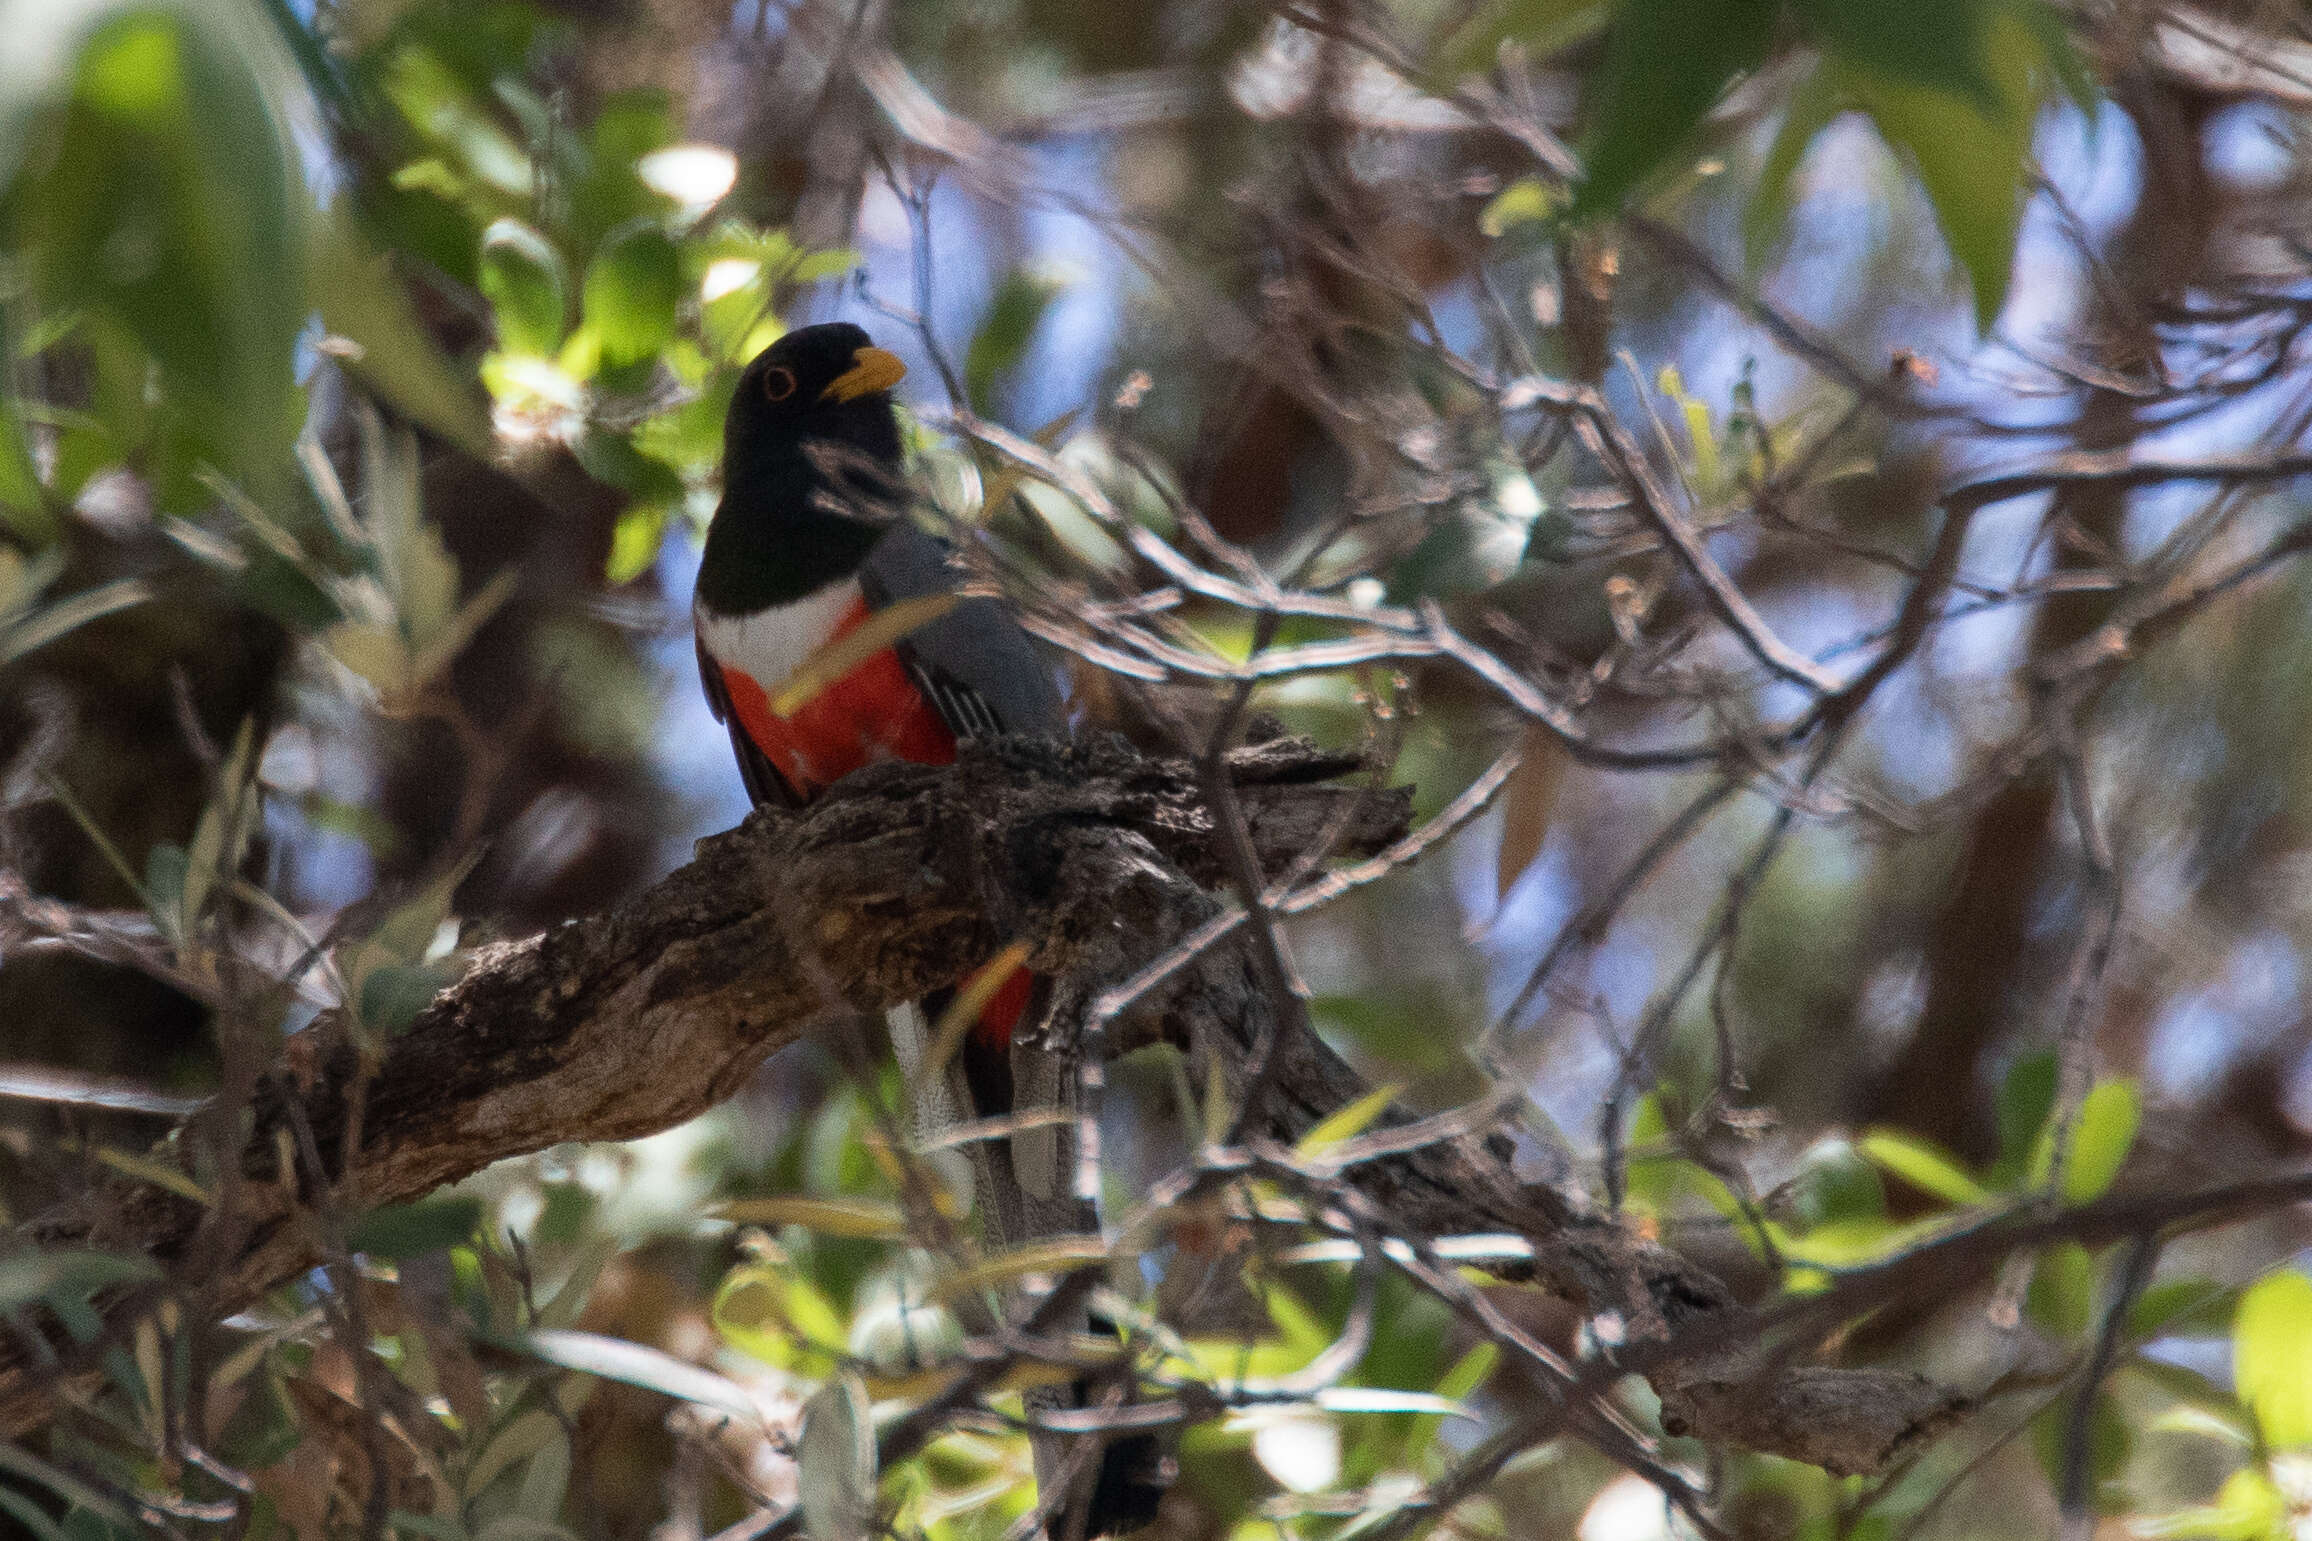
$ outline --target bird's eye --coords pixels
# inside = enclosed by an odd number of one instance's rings
[[[762,389],[764,397],[771,402],[783,402],[795,393],[797,381],[792,371],[783,367],[774,367],[767,370],[763,376]]]

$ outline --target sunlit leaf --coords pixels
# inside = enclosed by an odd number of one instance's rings
[[[723,1281],[710,1308],[710,1321],[734,1345],[771,1363],[785,1363],[788,1344],[794,1341],[836,1354],[848,1351],[848,1332],[842,1317],[810,1281],[798,1273],[749,1264],[733,1270]]]
[[[907,1236],[905,1216],[895,1204],[864,1198],[830,1198],[795,1194],[732,1200],[715,1206],[716,1216],[739,1223],[771,1226],[794,1225],[829,1235],[876,1240],[901,1240]]]
[[[2292,1269],[2272,1273],[2249,1288],[2242,1297],[2234,1323],[2233,1361],[2235,1382],[2241,1399],[2253,1407],[2267,1444],[2282,1449],[2312,1445],[2312,1278]]]
[[[265,475],[283,463],[298,424],[293,367],[296,337],[307,316],[301,175],[271,95],[284,64],[264,32],[241,25],[235,7],[123,6],[88,33],[34,184],[15,199],[17,248],[28,257],[36,288],[49,305],[84,312],[92,341],[117,357],[127,348],[157,364],[165,387],[157,399],[173,437],[240,475]],[[136,418],[147,410],[116,393],[108,399]],[[10,52],[17,46],[18,11],[10,10]],[[165,500],[180,495],[173,486],[156,489]]]
[[[1785,1187],[1802,1222],[1809,1227],[1840,1220],[1884,1218],[1886,1210],[1885,1188],[1878,1170],[1847,1140],[1833,1138],[1816,1142],[1802,1157],[1800,1170]]]
[[[1490,238],[1497,238],[1518,225],[1544,221],[1563,207],[1563,198],[1536,178],[1526,177],[1513,182],[1492,198],[1479,216],[1478,226],[1480,233]]]
[[[1717,434],[1708,405],[1687,392],[1680,371],[1673,365],[1664,365],[1658,376],[1659,388],[1679,410],[1687,430],[1696,487],[1706,495],[1718,487],[1722,475],[1718,451]]]
[[[1882,1168],[1928,1194],[1958,1205],[1976,1205],[1988,1202],[1992,1195],[1950,1155],[1923,1139],[1893,1130],[1877,1130],[1866,1135],[1857,1145],[1863,1154]]]
[[[543,1329],[509,1340],[507,1345],[564,1368],[651,1390],[672,1399],[696,1403],[753,1423],[760,1420],[760,1410],[746,1391],[728,1378],[645,1345],[589,1332],[566,1329]]]
[[[352,345],[340,352],[339,365],[405,418],[480,458],[491,454],[486,405],[470,374],[457,368],[443,354],[420,319],[399,274],[345,213],[338,211],[309,220],[308,260],[313,274],[316,302],[328,333]]]
[[[647,504],[630,508],[621,514],[614,529],[611,550],[605,568],[605,581],[614,586],[631,582],[649,570],[658,557],[670,513],[664,504]]]
[[[1316,1157],[1362,1133],[1384,1114],[1404,1089],[1401,1085],[1391,1084],[1374,1089],[1324,1118],[1302,1135],[1295,1147],[1296,1154],[1303,1158]]]
[[[1109,1257],[1108,1248],[1098,1236],[1062,1236],[1017,1247],[987,1257],[942,1278],[935,1293],[943,1301],[991,1285],[1033,1274],[1063,1273],[1081,1266],[1104,1263]]]
[[[583,283],[584,315],[599,337],[602,358],[607,365],[622,366],[652,357],[672,338],[684,289],[677,247],[655,220],[635,221],[609,234],[589,265]]]
[[[2250,1467],[2237,1471],[2227,1478],[2211,1504],[2171,1512],[2163,1515],[2133,1517],[2128,1528],[2137,1535],[2148,1537],[2202,1538],[2206,1541],[2282,1541],[2291,1534],[2287,1503],[2273,1482],[2260,1468]]]
[[[2090,1202],[2109,1189],[2131,1149],[2140,1123],[2141,1099],[2134,1081],[2110,1078],[2095,1085],[2083,1100],[2072,1127],[2062,1182],[2064,1197],[2073,1204]]]
[[[479,268],[479,286],[493,308],[501,347],[539,355],[550,355],[561,343],[566,320],[567,284],[561,256],[541,233],[517,221],[501,217],[485,230]]]

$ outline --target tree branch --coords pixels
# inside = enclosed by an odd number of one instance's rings
[[[410,1201],[496,1161],[564,1142],[635,1138],[700,1114],[738,1089],[769,1054],[813,1027],[947,987],[1011,940],[1028,941],[1031,966],[1089,992],[1128,977],[1220,914],[1218,857],[1196,769],[1108,741],[1072,746],[1011,741],[972,747],[952,769],[890,764],[856,775],[804,813],[760,810],[737,829],[700,842],[695,861],[614,910],[476,954],[467,973],[389,1044],[366,1081],[359,1148],[333,1199],[363,1206]],[[1955,1414],[1960,1400],[1914,1375],[1775,1364],[1755,1370],[1723,1346],[1738,1303],[1720,1281],[1574,1198],[1516,1181],[1500,1133],[1445,1129],[1438,1141],[1358,1163],[1338,1177],[1410,1239],[1509,1230],[1532,1243],[1531,1275],[1614,1324],[1624,1343],[1662,1348],[1647,1361],[1672,1427],[1849,1472],[1876,1469]],[[314,1263],[314,1242],[276,1165],[279,1133],[303,1118],[314,1150],[336,1152],[363,1063],[342,1023],[327,1019],[293,1039],[251,1108],[239,1247],[197,1282],[199,1307],[226,1314]],[[1283,739],[1235,752],[1228,771],[1266,871],[1329,838],[1344,856],[1370,856],[1405,836],[1410,794],[1321,784],[1358,767],[1357,759]],[[1238,1072],[1269,1030],[1271,1006],[1238,934],[1170,973],[1118,1022],[1119,1048],[1158,1032]],[[161,1188],[122,1178],[20,1228],[20,1240],[140,1252],[166,1264],[193,1252],[208,1210]],[[1351,1070],[1312,1037],[1288,1034],[1255,1138],[1284,1144],[1365,1091]],[[0,1429],[19,1434],[48,1418],[51,1386],[19,1341],[0,1345]],[[1698,1325],[1711,1347],[1680,1360],[1675,1338]]]

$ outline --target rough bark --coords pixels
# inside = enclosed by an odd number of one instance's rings
[[[317,1261],[315,1241],[275,1169],[281,1135],[306,1125],[318,1152],[343,1151],[348,1118],[360,1118],[351,1172],[335,1173],[341,1205],[406,1202],[495,1161],[566,1141],[634,1138],[696,1115],[732,1093],[775,1048],[843,1013],[872,1011],[947,986],[1013,938],[1030,942],[1031,964],[1087,997],[1128,977],[1220,911],[1218,860],[1195,766],[1146,758],[1112,741],[1069,747],[1013,741],[971,748],[954,768],[889,765],[855,776],[805,813],[760,810],[739,828],[701,842],[694,862],[613,911],[481,952],[364,1076],[352,1041],[329,1021],[296,1038],[252,1107],[238,1245],[224,1265],[207,1271],[201,1306],[229,1312]],[[1350,1168],[1346,1178],[1410,1237],[1509,1230],[1533,1244],[1532,1275],[1614,1324],[1656,1385],[1673,1430],[1796,1457],[1842,1472],[1877,1469],[1959,1412],[1960,1399],[1915,1375],[1762,1361],[1737,1348],[1741,1306],[1721,1281],[1574,1198],[1515,1179],[1500,1135],[1484,1131]],[[1257,856],[1272,873],[1315,850],[1370,855],[1404,834],[1407,794],[1319,784],[1356,769],[1356,761],[1286,739],[1239,752],[1231,768]],[[1225,941],[1173,973],[1131,1019],[1221,1060],[1246,1085],[1277,1020],[1242,947]],[[164,1262],[216,1251],[199,1207],[149,1185],[120,1181],[23,1228],[36,1242],[141,1251]],[[1284,1039],[1254,1138],[1287,1143],[1365,1089],[1320,1042]],[[22,1433],[47,1417],[48,1391],[13,1340],[0,1348],[0,1429]]]

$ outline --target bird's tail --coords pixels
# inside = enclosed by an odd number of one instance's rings
[[[1086,1468],[1081,1437],[1035,1435],[1033,1444],[1036,1472],[1051,1541],[1095,1541],[1139,1531],[1153,1522],[1175,1465],[1161,1436],[1145,1433],[1112,1438],[1100,1449],[1096,1467]],[[922,1096],[967,1103],[973,1118],[995,1118],[1054,1102],[1073,1105],[1074,1076],[1046,1075],[1037,1055],[1011,1053],[1015,1025],[1039,1020],[1050,991],[1021,971],[1026,987],[1007,981],[983,1006],[981,1020],[964,1036],[950,1068],[958,1085],[952,1091],[926,1086],[902,1059],[902,1069]],[[1057,1129],[1047,1125],[1010,1141],[991,1140],[975,1144],[972,1166],[991,1240],[1010,1247],[1056,1235],[1097,1231],[1097,1212],[1055,1189],[1054,1173],[1065,1147]],[[1030,1406],[1055,1410],[1087,1407],[1099,1401],[1099,1390],[1090,1380],[1028,1393]],[[951,999],[944,993],[921,1003],[917,1025],[940,1021]],[[1114,1325],[1091,1315],[1084,1324],[1095,1336],[1114,1336]],[[1057,1501],[1060,1486],[1069,1489],[1066,1502]],[[1020,1156],[1029,1173],[1014,1169]]]

